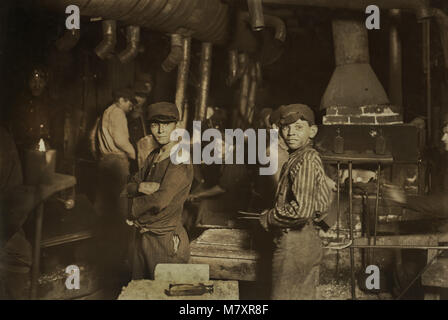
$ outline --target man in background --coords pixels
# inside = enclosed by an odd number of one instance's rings
[[[98,184],[95,202],[95,209],[105,223],[100,227],[103,233],[105,259],[102,259],[108,271],[111,266],[118,266],[120,262],[124,261],[127,243],[127,236],[128,229],[123,218],[126,216],[126,205],[120,198],[120,194],[128,179],[129,173],[129,160],[134,160],[136,156],[135,150],[130,141],[126,116],[131,111],[135,102],[135,93],[130,89],[127,88],[114,91],[114,102],[103,113],[99,120],[96,133],[99,154],[98,169]]]

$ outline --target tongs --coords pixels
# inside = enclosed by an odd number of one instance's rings
[[[239,217],[238,215],[237,219],[250,220],[259,220],[259,219],[261,215],[260,213],[255,213],[243,211],[238,211]]]

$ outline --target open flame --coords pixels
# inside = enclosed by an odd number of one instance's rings
[[[39,141],[39,147],[38,151],[43,152],[47,151],[46,150],[44,140],[41,138]]]

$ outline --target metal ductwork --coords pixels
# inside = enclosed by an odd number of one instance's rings
[[[206,120],[206,114],[210,83],[211,72],[212,58],[212,44],[207,42],[203,42],[201,52],[200,71],[200,75],[201,79],[200,83],[198,99],[198,103],[196,111],[196,119],[202,121]]]
[[[136,26],[127,26],[126,29],[126,33],[127,45],[126,49],[121,52],[118,54],[118,58],[122,63],[126,63],[130,61],[137,56],[138,52],[140,36],[140,27]]]
[[[372,69],[369,63],[368,40],[367,31],[363,22],[356,20],[333,20],[333,34],[335,53],[336,68],[332,76],[321,102],[321,109],[336,106],[358,107],[368,105],[378,105],[389,104],[389,100],[384,89]]]
[[[107,59],[111,57],[116,44],[116,21],[112,20],[106,20],[102,21],[103,39],[100,43],[95,49],[95,54],[102,59]]]
[[[183,55],[181,60],[178,66],[178,70],[176,90],[175,103],[179,111],[180,117],[181,119],[178,125],[179,128],[187,128],[188,112],[188,107],[186,103],[186,91],[188,79],[188,74],[190,66],[191,54],[191,38],[186,36],[182,38],[182,43]]]
[[[221,43],[225,42],[227,34],[228,12],[229,6],[219,0],[106,0],[38,0],[38,4],[59,10],[64,10],[69,5],[77,5],[80,9],[82,15],[120,21],[128,25],[136,25],[170,34],[179,33],[179,30],[187,30],[191,31],[191,36],[196,39],[214,43]]]
[[[248,9],[250,17],[250,21],[252,28],[253,31],[259,31],[263,30],[265,26],[265,22],[263,12],[262,0],[247,0]]]
[[[183,36],[179,34],[172,34],[171,37],[171,48],[170,52],[163,62],[162,64],[162,68],[165,72],[169,73],[170,72],[182,61],[183,57]]]
[[[263,3],[269,5],[284,5],[307,6],[347,9],[352,10],[361,10],[363,13],[367,7],[374,4],[380,8],[380,10],[395,9],[411,10],[415,13],[418,19],[428,18],[432,16],[432,10],[429,6],[429,0],[376,0],[373,2],[370,0],[263,0]]]
[[[70,30],[66,30],[63,36],[57,40],[55,44],[57,49],[60,51],[68,51],[75,47],[78,42],[80,38],[80,30],[78,29],[72,29]]]

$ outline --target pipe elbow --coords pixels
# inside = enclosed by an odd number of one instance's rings
[[[171,48],[170,52],[162,64],[162,68],[166,73],[170,72],[182,61],[183,57],[183,52],[182,35],[178,34],[172,34],[171,37]]]
[[[282,19],[279,18],[274,16],[268,15],[264,15],[265,22],[266,26],[275,28],[275,38],[280,41],[284,42],[286,38],[286,26]]]
[[[136,26],[127,26],[126,31],[127,29],[127,46],[123,51],[118,54],[118,59],[119,59],[121,63],[126,63],[130,61],[136,57],[138,53],[138,49],[140,37],[140,27]]]
[[[113,51],[116,44],[116,20],[106,20],[102,22],[103,34],[103,39],[100,43],[95,49],[95,52],[99,58],[103,59],[107,59],[111,56]]]

